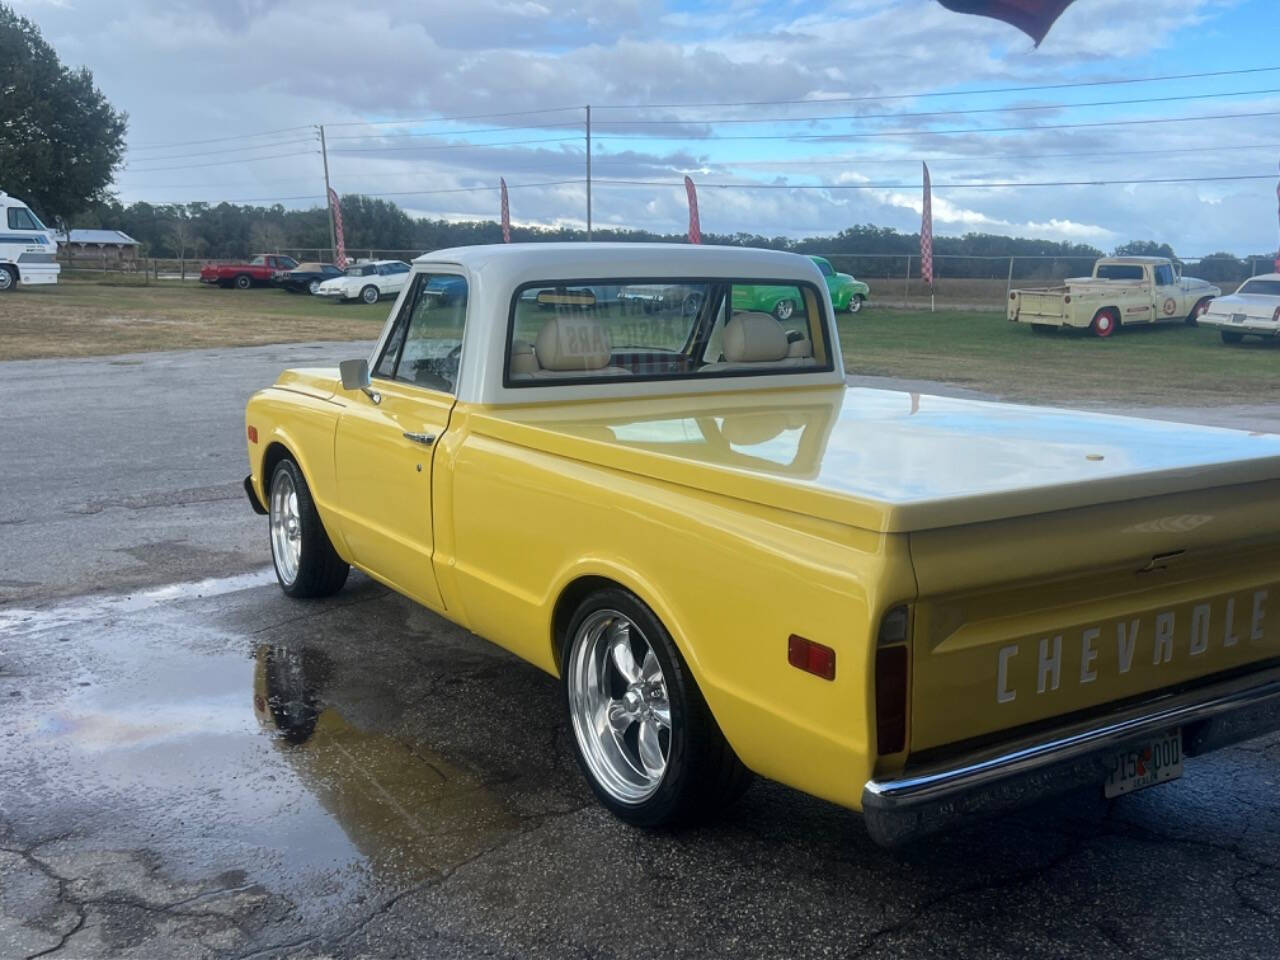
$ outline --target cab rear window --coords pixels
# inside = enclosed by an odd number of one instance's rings
[[[509,386],[530,386],[569,382],[712,377],[831,371],[832,361],[822,297],[812,285],[804,282],[661,279],[554,281],[528,283],[519,288],[512,300],[504,381]]]
[[[1097,267],[1096,274],[1097,279],[1122,280],[1142,280],[1144,277],[1143,266],[1135,264],[1101,264]]]

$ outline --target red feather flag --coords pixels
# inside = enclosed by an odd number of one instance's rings
[[[1054,23],[1074,0],[938,0],[943,6],[955,12],[989,17],[1006,22],[1028,34],[1038,47]]]
[[[923,171],[923,195],[922,222],[920,235],[921,257],[921,278],[932,286],[934,281],[933,258],[933,234],[931,204],[931,184],[927,164],[922,163]]]
[[[684,178],[689,208],[689,218],[688,239],[691,244],[701,244],[700,223],[695,185],[688,175]]]
[[[503,241],[505,243],[511,243],[510,224],[510,217],[507,186],[505,182],[505,178],[500,178],[501,202],[501,222]]]
[[[340,269],[345,270],[348,262],[345,253],[344,231],[341,210],[338,196],[334,190],[329,188],[329,201],[333,215],[336,246],[334,264]]]

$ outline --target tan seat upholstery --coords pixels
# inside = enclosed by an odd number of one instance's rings
[[[812,358],[812,344],[807,339],[789,343],[786,332],[772,316],[758,312],[742,312],[734,315],[725,326],[723,334],[723,361],[711,363],[700,368],[700,372],[710,373],[739,370],[750,370],[766,367],[786,368],[811,366],[814,362]]]
[[[534,344],[519,340],[512,342],[510,374],[513,379],[556,379],[578,376],[586,377],[628,375],[630,371],[609,365],[612,353],[611,343],[606,329],[593,317],[582,315],[569,315],[550,318],[539,331]]]

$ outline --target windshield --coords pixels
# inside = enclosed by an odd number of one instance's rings
[[[1249,280],[1236,293],[1280,297],[1280,280]]]

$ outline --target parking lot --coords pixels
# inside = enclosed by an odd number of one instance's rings
[[[248,393],[286,365],[329,363],[364,352],[368,344],[321,342],[0,364],[6,427],[0,435],[0,531],[0,869],[0,957],[339,956],[1069,956],[1250,957],[1274,953],[1280,913],[1280,738],[1256,741],[1190,763],[1183,781],[1109,803],[1090,790],[891,855],[870,844],[856,815],[763,781],[714,823],[677,832],[642,833],[617,822],[596,805],[572,760],[555,680],[357,575],[329,602],[289,602],[273,584],[264,523],[243,501],[242,405]],[[1154,408],[1153,413],[1277,431],[1277,408],[1251,404]]]

